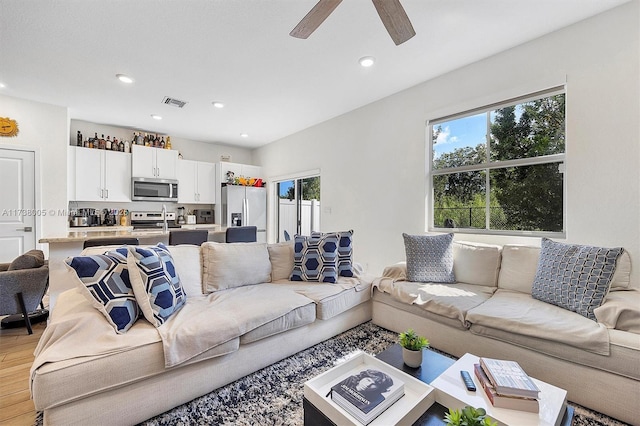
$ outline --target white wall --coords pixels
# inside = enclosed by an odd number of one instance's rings
[[[322,207],[322,231],[354,229],[354,257],[373,273],[380,273],[385,266],[405,258],[401,232],[422,233],[426,230],[425,197],[426,190],[425,141],[427,120],[481,106],[566,82],[567,92],[567,230],[567,241],[586,244],[625,247],[633,257],[632,280],[640,287],[640,174],[639,1],[633,1],[608,12],[429,81],[256,150],[254,156],[255,164],[261,164],[267,178],[317,168],[321,169]],[[458,234],[457,239],[502,243],[513,242],[539,245],[539,238],[519,238]]]
[[[18,122],[19,132],[16,137],[6,138],[0,138],[0,146],[16,146],[35,149],[37,175],[36,189],[40,191],[36,195],[36,208],[49,214],[36,221],[36,242],[44,235],[55,233],[67,227],[67,216],[56,214],[60,211],[64,212],[67,208],[67,156],[66,147],[68,139],[68,115],[67,108],[46,104],[33,102],[11,97],[0,95],[0,115],[14,119]],[[35,245],[48,253],[48,244],[40,245]],[[51,215],[52,210],[55,214]]]

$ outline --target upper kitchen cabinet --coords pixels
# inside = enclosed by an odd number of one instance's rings
[[[170,150],[150,147],[146,147],[141,145],[132,145],[132,177],[162,178],[167,179],[177,179],[177,170],[178,152],[174,150]]]
[[[227,183],[227,172],[231,171],[234,173],[234,177],[237,178],[241,176],[248,178],[263,178],[262,173],[262,167],[258,166],[237,163],[225,162],[218,162],[219,175],[220,183]]]
[[[178,203],[201,204],[214,204],[216,201],[216,164],[189,160],[177,160],[178,168],[179,194]]]
[[[103,201],[130,202],[131,174],[131,162],[130,155],[126,153],[78,147],[69,147],[70,161],[70,169],[74,175],[70,177],[70,199],[76,201]]]

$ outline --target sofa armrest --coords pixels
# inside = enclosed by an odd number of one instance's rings
[[[627,290],[623,291],[617,291],[609,292],[603,304],[599,307],[594,309],[594,313],[598,322],[609,328],[640,334],[640,291],[634,290]]]
[[[396,281],[406,281],[406,262],[403,261],[387,267],[383,270],[382,277],[386,278],[390,278]]]

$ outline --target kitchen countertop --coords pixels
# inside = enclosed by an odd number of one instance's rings
[[[54,243],[79,242],[94,238],[136,237],[140,238],[158,236],[168,236],[170,232],[164,232],[159,229],[143,229],[135,230],[130,226],[110,226],[108,227],[103,226],[99,227],[91,227],[69,228],[67,233],[62,233],[58,235],[52,235],[40,239],[38,243]],[[208,229],[210,234],[224,233],[226,229],[218,225],[208,225],[186,225],[181,228],[185,229]],[[180,228],[172,228],[169,230],[175,230]]]

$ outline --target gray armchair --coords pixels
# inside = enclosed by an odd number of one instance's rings
[[[10,263],[0,263],[0,315],[11,315],[2,320],[2,328],[9,328],[17,326],[26,325],[29,334],[32,334],[32,318],[36,314],[41,319],[46,319],[49,311],[43,310],[36,310],[41,303],[48,286],[49,269],[42,250],[32,250],[15,259]]]

